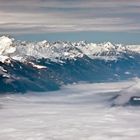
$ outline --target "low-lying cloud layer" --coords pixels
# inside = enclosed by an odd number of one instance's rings
[[[68,1],[70,0],[27,0],[23,1],[19,0],[14,0],[8,1],[0,0],[0,18],[1,16],[0,25],[0,33],[36,33],[55,32],[88,31],[107,31],[112,32],[116,31],[139,32],[140,30],[140,17],[139,19],[140,11],[140,1],[136,0],[130,1],[132,0],[105,0],[107,1],[101,0],[75,0]]]
[[[140,122],[139,118],[140,110],[138,107],[128,107],[120,106],[110,107],[110,103],[109,99],[117,93],[115,92],[122,93],[121,91],[128,96],[125,91],[133,93],[137,88],[139,81],[132,80],[127,82],[107,83],[82,84],[74,85],[69,85],[63,88],[59,91],[43,93],[14,94],[6,95],[1,95],[0,100],[0,140],[16,140],[14,139],[22,140],[84,140],[131,140],[133,139],[138,140],[140,136]],[[132,91],[129,87],[133,85],[133,89]],[[124,96],[123,99],[124,102]]]

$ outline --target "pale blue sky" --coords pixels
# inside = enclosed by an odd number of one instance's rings
[[[116,42],[120,42],[128,44],[132,43],[136,44],[140,43],[140,0],[0,0],[0,34],[9,34],[14,36],[19,39],[34,40],[40,40],[47,39],[52,41],[59,40],[69,40],[73,41],[84,40],[99,42],[107,41]]]

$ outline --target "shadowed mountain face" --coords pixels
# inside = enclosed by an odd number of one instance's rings
[[[16,40],[6,37],[1,37],[0,40],[0,92],[2,93],[9,92],[13,93],[17,92],[36,91],[46,91],[55,90],[59,89],[62,85],[67,84],[75,83],[83,81],[88,82],[105,82],[123,80],[135,77],[140,77],[140,70],[139,72],[140,64],[140,59],[139,46],[132,46],[115,45],[108,42],[101,44],[97,44],[82,42],[77,43],[65,42],[56,42],[52,43],[45,41],[40,42],[36,43],[15,41]]]

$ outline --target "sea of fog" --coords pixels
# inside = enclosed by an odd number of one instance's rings
[[[63,86],[61,90],[53,92],[39,93],[15,94],[8,94],[0,96],[0,140],[133,140],[140,140],[140,108],[132,106],[123,106],[123,103],[134,93],[138,94],[140,85],[139,79],[136,80],[111,83],[99,83],[91,84],[83,83],[72,85]],[[113,100],[114,95],[115,96],[117,95],[120,94],[118,98]],[[116,106],[112,106],[115,102]]]

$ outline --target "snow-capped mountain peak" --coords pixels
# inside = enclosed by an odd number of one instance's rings
[[[122,53],[129,53],[130,51],[136,53],[140,53],[140,47],[137,45],[132,45],[132,48],[130,45],[114,44],[110,42],[100,43],[101,44],[92,43],[88,43],[85,41],[81,41],[77,43],[75,42],[66,42],[60,41],[54,42],[50,42],[46,40],[38,42],[31,42],[21,41],[17,41],[14,39],[6,36],[2,36],[1,38],[0,36],[0,61],[3,62],[9,58],[10,58],[21,61],[26,60],[26,58],[31,57],[33,57],[37,59],[40,58],[47,58],[53,61],[57,61],[60,62],[60,60],[71,59],[75,59],[78,57],[82,57],[85,55],[93,59],[98,59],[113,60],[119,58],[117,57],[121,57]]]
[[[115,45],[114,45],[110,42],[106,42],[106,44],[105,42],[103,46],[107,49],[115,49]]]
[[[3,37],[0,37],[0,55],[7,55],[15,52],[16,51],[16,47],[12,45],[14,40],[13,38],[9,38],[5,36],[1,36]]]

